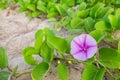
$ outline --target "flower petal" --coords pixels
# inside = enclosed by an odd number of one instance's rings
[[[98,45],[96,43],[96,40],[92,37],[89,35],[87,35],[86,42],[86,44],[90,46],[94,45]]]
[[[74,58],[78,60],[82,60],[83,61],[87,59],[86,54],[83,52],[78,53],[80,54],[73,55]]]
[[[98,48],[96,47],[98,46],[93,46],[95,47],[89,47],[91,48],[87,49],[87,58],[89,58],[93,57],[95,53],[96,53]]]

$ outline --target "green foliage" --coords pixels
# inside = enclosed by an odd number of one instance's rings
[[[113,39],[113,34],[115,31],[120,29],[120,0],[2,0],[0,3],[0,8],[3,9],[7,6],[13,2],[18,4],[20,7],[19,11],[21,12],[25,12],[28,16],[32,18],[36,17],[45,16],[45,18],[49,18],[49,22],[50,21],[55,23],[56,30],[62,27],[67,28],[68,31],[80,34],[81,33],[88,33],[92,36],[94,37],[98,44],[103,41],[117,41]],[[36,32],[35,37],[35,41],[34,46],[30,47],[26,47],[22,52],[22,54],[27,64],[34,65],[35,67],[33,71],[32,72],[32,76],[33,80],[42,80],[42,79],[48,71],[50,66],[48,65],[51,64],[54,59],[58,58],[63,60],[63,62],[62,62],[58,65],[57,70],[58,75],[61,80],[68,80],[68,69],[64,63],[70,62],[68,61],[64,57],[65,53],[70,53],[70,43],[74,36],[71,36],[66,40],[63,38],[56,36],[53,30],[46,28],[45,29],[41,29]],[[96,56],[84,62],[85,63],[87,64],[83,73],[82,79],[85,80],[102,80],[105,70],[111,68],[116,69],[120,68],[120,41],[118,45],[118,50],[111,48],[114,47],[110,45],[110,48],[101,48],[99,51],[98,62],[97,62]],[[6,68],[7,64],[7,56],[4,49],[0,47],[0,68]],[[43,62],[39,63],[36,60],[36,59],[32,56],[37,55],[43,58]],[[53,55],[56,50],[59,56]],[[96,64],[98,66],[96,66],[92,64]],[[71,58],[70,61],[72,62]],[[74,65],[74,60],[73,63]]]
[[[6,51],[3,47],[0,47],[0,68],[6,68],[8,64],[8,59]]]
[[[8,80],[8,79],[10,75],[10,73],[5,71],[0,71],[0,79],[3,80]]]
[[[45,62],[43,62],[39,64],[33,69],[32,74],[32,79],[35,80],[43,80],[41,79],[45,76],[49,69],[49,64]]]
[[[104,35],[103,32],[99,30],[95,30],[91,32],[90,35],[96,39],[97,43],[101,42],[101,40],[105,37],[105,33]]]
[[[60,63],[57,68],[57,72],[60,79],[61,80],[68,80],[68,68],[67,67],[64,63]]]
[[[82,76],[82,80],[103,80],[104,72],[105,74],[105,69],[103,68],[100,69],[95,66],[91,64],[87,64],[85,68]]]
[[[109,68],[119,68],[120,66],[120,54],[117,50],[110,48],[101,48],[99,51],[99,61],[105,66]]]
[[[53,60],[54,54],[54,49],[49,47],[46,42],[43,42],[42,46],[41,47],[41,55],[43,59],[47,62],[51,62]]]

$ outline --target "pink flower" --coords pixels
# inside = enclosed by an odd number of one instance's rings
[[[94,56],[94,55],[97,51],[98,48],[97,47],[96,40],[94,38],[87,34],[81,34],[81,35],[74,38],[71,43],[71,53],[75,59],[79,60],[83,60],[83,61],[88,59]]]

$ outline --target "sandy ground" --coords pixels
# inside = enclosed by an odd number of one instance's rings
[[[40,19],[34,18],[36,19],[30,19],[27,17],[26,17],[24,13],[18,13],[17,11],[9,10],[3,10],[5,11],[0,11],[0,45],[6,48],[8,56],[9,56],[9,68],[12,69],[16,66],[18,65],[18,72],[20,72],[32,69],[32,66],[28,65],[25,63],[23,58],[21,54],[22,49],[26,47],[34,44],[34,35],[37,30],[46,27],[54,28],[54,24],[49,22],[49,21],[44,19]],[[83,71],[83,64],[79,63],[80,64],[70,65],[69,68],[69,80],[81,80],[81,74]],[[45,77],[43,80],[59,80],[57,75],[56,74],[56,66],[54,63],[53,66],[49,72]],[[13,80],[31,80],[30,73],[28,74],[24,74],[16,78],[15,79],[15,76]],[[56,31],[57,35],[65,38],[69,36],[70,35],[66,30],[62,30],[60,31]],[[42,61],[42,59],[37,56],[35,56],[38,61]]]

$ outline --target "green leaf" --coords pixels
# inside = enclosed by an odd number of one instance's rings
[[[23,49],[22,54],[23,55],[26,62],[27,63],[31,65],[36,65],[37,63],[37,62],[32,55],[34,54],[38,54],[38,53],[37,49],[36,51],[34,47],[25,47],[27,48]]]
[[[58,12],[56,11],[52,11],[48,12],[47,18],[49,18],[54,17],[58,15]]]
[[[26,4],[27,8],[33,11],[37,10],[36,9],[34,4]]]
[[[110,30],[111,27],[108,25],[107,25],[105,21],[100,21],[95,24],[95,28],[98,30],[105,31],[106,30]]]
[[[8,80],[8,79],[10,75],[10,73],[5,71],[1,71],[0,74],[0,79],[3,80]]]
[[[65,39],[51,35],[47,35],[47,44],[52,46],[52,47],[56,49],[62,53],[66,52],[67,48],[67,41]]]
[[[93,38],[94,36],[94,38],[97,42],[98,44],[105,36],[102,31],[98,30],[95,30],[90,33],[90,34]]]
[[[91,64],[87,64],[85,68],[82,76],[82,80],[103,80],[104,72],[105,74],[105,69],[103,68],[100,69],[95,66]]]
[[[96,12],[100,10],[104,5],[103,3],[98,3],[92,8],[91,8],[90,12],[90,16],[93,18],[95,18],[97,13]]]
[[[8,64],[8,57],[6,53],[6,50],[2,47],[0,47],[0,68],[6,68]]]
[[[43,43],[44,34],[41,34],[38,38],[37,36],[34,46],[36,50],[40,51],[42,43]],[[37,35],[37,34],[36,33],[36,35]]]
[[[48,43],[44,42],[41,47],[41,53],[40,53],[43,59],[47,62],[51,62],[53,60],[54,54],[54,49],[50,48],[47,44]]]
[[[47,8],[46,10],[45,3],[41,0],[39,0],[37,3],[37,9],[42,11],[43,12],[47,12]]]
[[[36,11],[37,12],[32,12],[32,17],[35,18],[33,17],[38,17],[41,13]]]
[[[68,70],[67,66],[63,63],[60,63],[57,68],[57,73],[60,79],[61,80],[68,80]]]
[[[92,17],[87,17],[84,21],[85,26],[88,31],[92,31],[96,28],[94,28],[95,23],[94,19],[90,18]]]
[[[88,15],[88,10],[83,10],[78,12],[77,11],[77,16],[80,18],[86,18]]]
[[[44,33],[42,29],[38,30],[35,34],[35,39],[39,38],[39,36],[40,36]]]
[[[58,11],[60,14],[61,15],[66,13],[65,8],[63,8],[63,6],[59,4],[56,4],[55,6]]]
[[[78,18],[79,17],[74,17],[71,21],[71,27],[74,28],[80,27],[83,23],[82,19]]]
[[[117,25],[118,22],[117,17],[113,15],[109,15],[108,18],[111,25],[113,29],[115,29]]]
[[[38,54],[38,51],[33,47],[29,47],[31,46],[24,48],[22,52],[22,55],[25,56],[29,56],[33,54]]]
[[[62,4],[64,4],[68,6],[74,6],[75,2],[75,0],[60,0],[60,4],[64,5]],[[69,3],[69,4],[68,5],[68,3]]]
[[[99,51],[99,61],[105,66],[109,68],[119,68],[120,66],[120,53],[118,53],[118,51],[114,49],[110,48],[101,48]]]
[[[102,9],[97,11],[96,18],[101,18],[107,15],[106,13],[110,11],[109,10],[112,8],[108,6],[109,7],[102,8]]]
[[[45,62],[43,62],[39,64],[33,69],[32,74],[32,80],[43,80],[41,79],[45,76],[49,69],[49,64]]]
[[[82,11],[80,10],[85,10],[87,6],[88,5],[84,2],[83,2],[79,5],[78,10]]]
[[[67,42],[68,47],[66,53],[70,54],[70,46],[71,42],[75,36],[76,35],[70,35],[72,36],[68,37]]]

